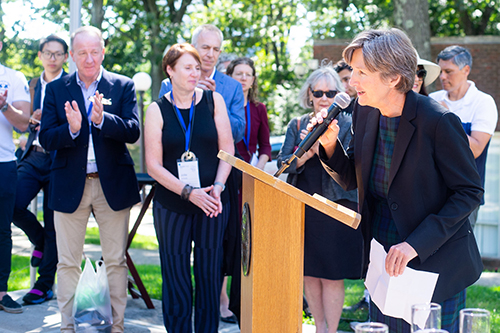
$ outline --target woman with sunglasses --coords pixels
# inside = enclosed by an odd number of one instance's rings
[[[307,206],[305,210],[304,276],[304,288],[310,311],[315,319],[316,333],[337,332],[337,328],[342,311],[344,296],[344,284],[343,279],[359,279],[361,275],[362,238],[360,229],[355,230]],[[322,109],[327,108],[333,103],[335,95],[344,88],[338,75],[331,64],[324,64],[307,78],[299,94],[299,104],[303,107],[313,111],[298,118],[292,119],[288,126],[285,140],[277,159],[278,167],[293,154],[295,149],[307,134],[306,127],[309,121],[313,117]],[[335,202],[353,210],[357,210],[357,190],[345,191],[329,176],[321,165],[318,155],[318,142],[312,148],[299,159],[294,160],[287,170],[289,174],[287,180],[291,184],[311,195],[317,193]],[[337,118],[342,125],[339,138],[344,145],[348,145],[351,138],[349,129],[351,124],[351,115],[341,112]]]
[[[439,76],[441,70],[439,66],[434,63],[418,57],[417,65],[418,65],[412,90],[417,93],[428,96],[426,89],[426,87],[433,83]]]

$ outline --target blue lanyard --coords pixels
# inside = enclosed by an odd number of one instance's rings
[[[91,101],[89,105],[89,107],[87,111],[87,117],[90,125],[91,121],[91,115],[93,106],[93,102]],[[97,90],[97,86],[92,96],[94,96],[95,99],[95,93]]]
[[[91,122],[91,114],[93,106],[93,102],[90,102],[89,109],[88,107],[87,115],[89,123]]]
[[[243,138],[243,140],[246,146],[248,151],[249,151],[249,143],[251,131],[251,124],[250,105],[250,101],[247,101],[246,112],[246,117],[247,129],[246,134]]]
[[[195,105],[196,91],[193,95],[193,97],[190,109],[189,116],[189,123],[187,127],[181,114],[178,108],[175,103],[173,93],[172,91],[171,96],[172,103],[176,111],[176,115],[178,120],[185,135],[185,151],[189,151],[190,145],[190,140],[192,136],[192,126],[195,108]]]

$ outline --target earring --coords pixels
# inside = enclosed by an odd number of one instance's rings
[[[311,106],[313,106],[313,101],[311,100],[309,100],[308,104]]]

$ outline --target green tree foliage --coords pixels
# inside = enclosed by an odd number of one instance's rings
[[[294,74],[294,65],[287,50],[289,42],[291,27],[300,24],[301,17],[298,7],[301,3],[297,0],[288,1],[272,0],[230,0],[228,1],[215,1],[208,6],[197,6],[195,11],[190,15],[193,27],[206,23],[212,23],[216,25],[223,31],[225,39],[224,52],[233,53],[239,56],[248,56],[254,59],[257,67],[259,88],[262,100],[268,108],[271,118],[279,121],[271,124],[275,132],[283,133],[289,120],[295,115],[303,111],[297,105],[297,95],[293,93],[301,82]]]
[[[455,0],[453,1],[429,1],[430,13],[431,34],[434,36],[454,36],[477,35],[500,35],[500,2],[492,0]]]
[[[296,115],[303,112],[297,105],[297,92],[306,76],[297,77],[294,72],[296,66],[312,57],[311,47],[313,39],[337,38],[351,38],[361,31],[370,28],[381,28],[397,25],[396,9],[406,1],[373,0],[162,0],[82,0],[82,24],[91,24],[103,28],[107,51],[104,63],[105,68],[131,77],[138,71],[150,72],[153,80],[152,97],[156,98],[164,75],[160,65],[163,53],[168,46],[178,42],[190,41],[191,31],[200,24],[213,23],[220,27],[225,36],[224,51],[254,58],[256,62],[262,101],[268,106],[270,117],[275,122],[274,133],[283,133],[289,120]],[[500,34],[499,2],[490,0],[461,0],[445,1],[429,1],[431,36],[447,36],[481,34]],[[38,75],[41,70],[37,59],[38,41],[24,40],[16,36],[4,42],[4,52],[0,52],[0,61],[9,66],[23,71],[27,77]],[[69,0],[50,0],[46,8],[39,9],[39,14],[69,30]],[[310,30],[312,38],[306,45],[297,64],[293,63],[288,52],[291,28],[295,26]],[[21,1],[35,5],[37,0],[0,0],[0,4],[11,1]],[[0,26],[0,38],[5,35],[3,22]],[[18,24],[13,31],[22,31],[23,27]]]
[[[381,28],[393,25],[393,5],[391,0],[355,0],[351,1],[345,0],[312,0],[303,2],[310,15],[310,21],[312,34],[314,39],[337,38],[352,38],[361,31],[371,28]]]

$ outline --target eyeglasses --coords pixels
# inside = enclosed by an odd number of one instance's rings
[[[324,91],[320,90],[314,90],[310,89],[312,94],[315,98],[322,98],[324,94],[325,94],[327,98],[333,98],[339,92],[335,90]]]
[[[50,60],[53,56],[55,60],[61,60],[64,56],[65,54],[62,52],[57,52],[53,53],[49,51],[45,51],[41,53],[43,58],[47,60]]]
[[[421,79],[425,79],[426,75],[427,75],[427,71],[424,69],[420,69],[416,71],[416,73],[417,77]]]

